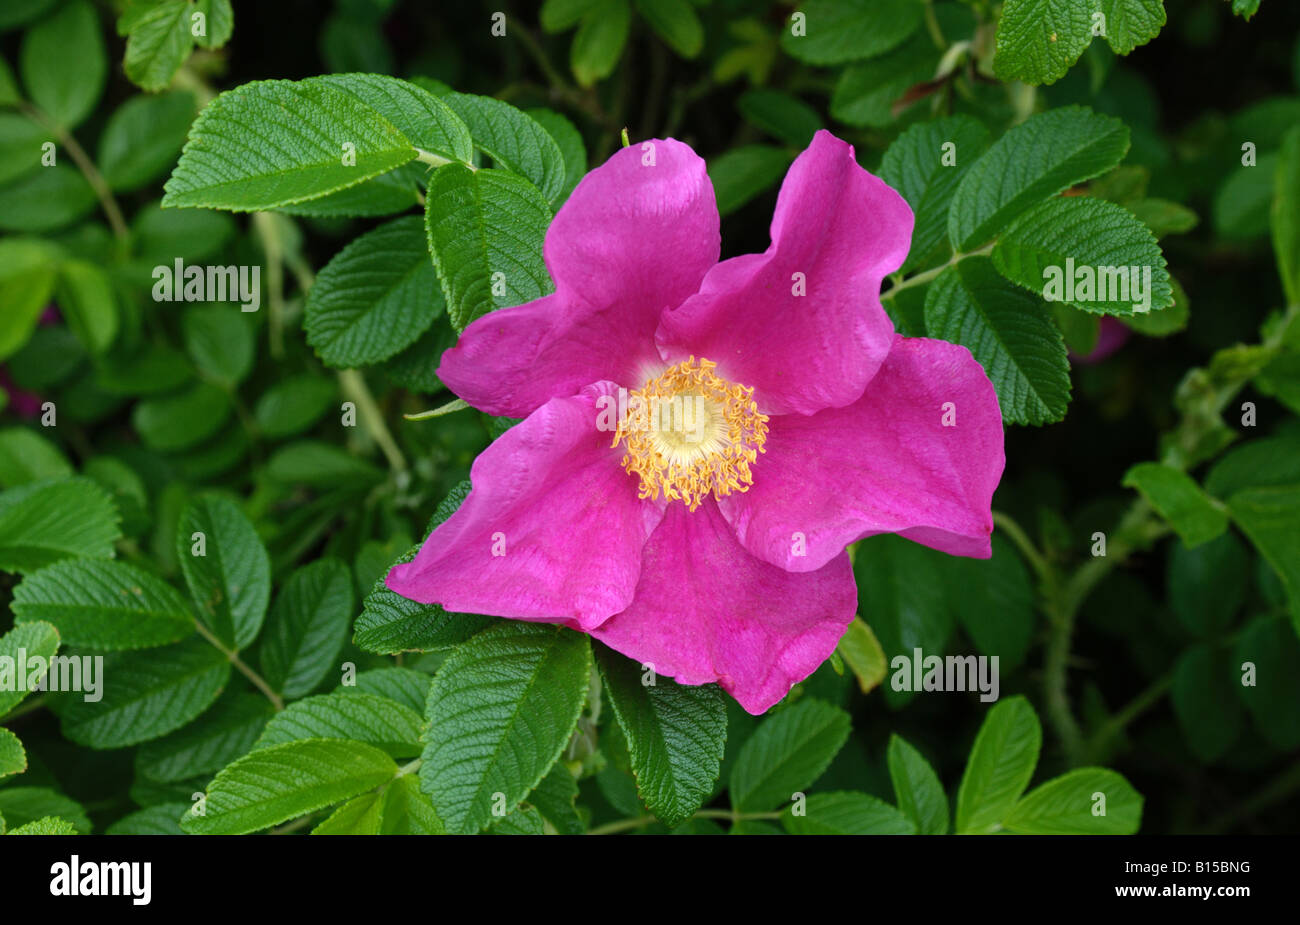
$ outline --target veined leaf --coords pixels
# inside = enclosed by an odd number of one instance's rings
[[[6,777],[26,771],[28,765],[27,756],[22,744],[17,735],[7,728],[0,727],[0,780]]]
[[[554,202],[564,188],[566,174],[565,161],[558,145],[545,128],[530,116],[507,103],[488,97],[456,93],[437,98],[459,116],[468,127],[475,147],[492,158],[494,165],[518,175],[529,181],[550,202]]]
[[[445,98],[437,97],[415,84],[393,77],[376,74],[351,73],[324,76],[316,79],[352,95],[385,118],[416,147],[449,160],[470,164],[473,154],[473,146],[470,129]]]
[[[1000,702],[989,710],[973,745],[958,793],[956,815],[956,834],[982,834],[992,832],[1001,827],[1031,779],[1038,759],[1042,737],[1040,722],[1032,707],[1024,697],[1017,696]]]
[[[182,513],[177,526],[176,555],[201,619],[227,647],[244,649],[257,637],[264,619],[270,595],[271,575],[269,556],[255,529],[238,505],[224,497],[210,496],[196,499]]]
[[[653,678],[654,684],[647,685],[638,663],[602,646],[597,649],[597,660],[605,683],[604,692],[627,739],[631,766],[642,802],[669,827],[676,827],[691,816],[710,794],[719,771],[726,740],[727,724],[725,697],[716,685],[686,686],[667,678]]]
[[[71,0],[60,7],[56,12],[33,25],[24,36],[20,56],[20,69],[24,84],[32,101],[61,127],[71,130],[89,115],[102,94],[108,71],[107,55],[94,6],[87,0]]]
[[[414,146],[395,126],[353,95],[317,78],[297,82],[280,80],[250,82],[219,95],[199,114],[178,164],[165,187],[164,206],[218,208],[240,212],[270,209],[323,196],[396,168],[417,156]]]
[[[90,834],[92,827],[83,807],[76,801],[48,787],[25,786],[21,787],[9,785],[0,790],[0,818],[4,818],[9,828],[9,834],[74,834]],[[58,823],[50,821],[51,817],[58,817]]]
[[[205,816],[189,815],[182,822],[182,829],[191,834],[245,834],[263,829],[351,798],[393,779],[398,769],[390,755],[365,743],[332,739],[305,739],[254,751],[221,771],[208,787]]]
[[[303,696],[317,687],[332,667],[346,639],[353,606],[352,578],[346,565],[338,559],[326,558],[311,563],[294,572],[279,593],[271,611],[260,654],[263,676],[272,687],[290,699]]]
[[[261,749],[304,739],[345,739],[370,744],[397,758],[413,757],[421,751],[421,734],[424,723],[420,715],[409,707],[380,696],[358,692],[335,692],[306,698],[295,702],[276,714],[267,725],[254,748]]]
[[[1143,496],[1170,524],[1190,549],[1221,535],[1228,528],[1228,514],[1210,498],[1190,476],[1178,469],[1161,463],[1149,462],[1131,467],[1124,476],[1123,486],[1137,489]]]
[[[251,750],[274,711],[269,701],[259,694],[234,691],[222,696],[211,709],[194,722],[172,734],[143,745],[136,754],[135,766],[138,773],[160,782],[177,782],[199,775],[212,774]],[[172,821],[181,816],[177,812]]]
[[[44,677],[48,671],[50,659],[56,654],[60,644],[60,637],[55,627],[49,623],[36,622],[17,625],[0,638],[0,664],[14,665],[14,676],[6,679],[7,683],[0,687],[0,720],[31,692],[30,684]],[[43,667],[34,672],[30,666],[26,675],[19,677],[17,669],[20,653],[25,653],[29,663],[40,657]]]
[[[76,478],[60,481],[30,482],[0,494],[0,570],[28,573],[65,558],[78,557],[108,559],[114,555],[114,542],[121,536],[118,513],[109,495],[91,479]]]
[[[1143,799],[1121,775],[1113,771],[1100,768],[1079,768],[1046,782],[1022,798],[1005,817],[1004,824],[1008,830],[1024,834],[1101,835],[1127,835],[1136,833],[1140,824]]]
[[[64,559],[30,575],[14,590],[13,610],[18,623],[44,621],[57,627],[65,644],[103,650],[137,649],[163,645],[183,639],[194,632],[194,619],[184,601],[170,585],[150,573],[124,562],[95,559]]]
[[[730,776],[729,791],[733,809],[745,812],[770,810],[790,801],[795,793],[806,790],[820,777],[847,739],[850,729],[850,718],[843,710],[819,700],[803,699],[764,720],[740,750]]]
[[[859,792],[831,792],[808,796],[803,815],[795,815],[793,807],[786,809],[782,816],[782,822],[789,833],[797,835],[908,835],[917,833],[913,822],[896,808],[874,797]]]
[[[923,5],[912,0],[808,0],[798,7],[804,18],[805,34],[798,34],[789,24],[783,29],[781,43],[784,50],[793,57],[808,64],[831,65],[877,56],[898,45],[920,26],[923,18]]]
[[[586,697],[592,656],[586,635],[525,622],[502,621],[453,650],[441,666],[429,694],[427,742],[420,771],[421,784],[450,833],[476,833],[493,821],[494,801],[512,809],[542,780],[562,751],[576,723]]]
[[[904,816],[910,820],[920,834],[939,835],[947,834],[949,823],[949,810],[948,801],[936,773],[919,751],[899,736],[892,735],[887,752],[887,764],[899,809]]]

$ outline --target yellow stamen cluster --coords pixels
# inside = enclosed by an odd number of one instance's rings
[[[730,382],[714,374],[716,363],[692,356],[647,382],[644,388],[629,393],[627,413],[621,416],[613,446],[624,443],[623,469],[640,477],[639,497],[657,499],[661,492],[666,498],[683,501],[692,512],[712,493],[719,498],[735,491],[746,492],[752,483],[751,466],[765,446],[768,416],[759,413],[752,388]]]

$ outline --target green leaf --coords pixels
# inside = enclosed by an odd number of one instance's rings
[[[72,823],[60,817],[47,816],[14,828],[7,834],[14,835],[38,835],[42,836],[59,835],[75,835],[79,833]]]
[[[1300,484],[1284,487],[1255,488],[1237,492],[1228,499],[1228,510],[1233,520],[1247,536],[1255,547],[1274,569],[1286,589],[1290,605],[1291,620],[1300,634],[1300,532],[1295,528],[1300,522]]]
[[[487,834],[519,836],[544,835],[544,822],[540,814],[533,806],[523,806],[511,812],[491,826]]]
[[[1033,585],[1028,571],[1011,545],[999,533],[992,537],[992,557],[987,560],[951,556],[947,561],[952,574],[946,586],[958,590],[952,602],[956,617],[982,655],[999,657],[1002,672],[1009,671],[1020,665],[1029,648],[1036,626]]]
[[[347,92],[385,118],[416,147],[449,160],[470,164],[473,154],[470,128],[457,114],[446,97],[437,97],[415,84],[392,77],[375,74],[340,74],[317,78],[320,82]]]
[[[1224,455],[1210,470],[1205,480],[1205,489],[1215,497],[1228,498],[1243,489],[1261,487],[1286,487],[1300,482],[1300,437],[1287,435],[1258,439],[1235,448]]]
[[[740,750],[730,775],[729,792],[733,808],[740,812],[767,811],[791,801],[795,793],[804,791],[820,777],[847,739],[850,731],[850,719],[846,712],[823,701],[805,698],[765,719]]]
[[[312,830],[312,835],[379,835],[382,829],[384,804],[387,796],[384,792],[376,791],[356,797],[341,806],[326,819]]]
[[[272,688],[291,699],[307,694],[320,684],[333,666],[344,644],[353,610],[352,578],[347,566],[338,559],[324,558],[294,571],[279,593],[271,610],[260,654],[263,675]]]
[[[56,291],[59,305],[71,330],[91,354],[104,354],[112,344],[119,329],[118,309],[111,279],[106,272],[97,265],[82,260],[70,260],[60,264],[58,284]]]
[[[395,835],[444,835],[444,828],[428,797],[420,791],[418,778],[413,775],[406,775],[399,778],[386,789],[386,797],[383,813],[382,834]]]
[[[433,678],[428,674],[408,668],[393,667],[367,670],[357,674],[355,687],[342,686],[336,689],[336,693],[366,693],[387,698],[409,707],[417,712],[423,712]]]
[[[787,808],[782,815],[782,822],[788,832],[795,835],[905,835],[916,834],[914,823],[896,808],[874,797],[859,792],[833,792],[812,795],[807,798],[804,815],[794,815],[794,807]]]
[[[94,7],[88,0],[68,0],[57,12],[34,25],[24,36],[20,57],[20,70],[31,101],[63,129],[72,129],[92,112],[103,91],[108,70],[107,54]]]
[[[53,134],[45,128],[25,115],[0,111],[0,185],[31,173],[41,167],[42,147],[46,142],[53,142]]]
[[[1259,154],[1256,165],[1235,167],[1216,192],[1211,210],[1212,226],[1220,237],[1246,241],[1269,233],[1271,208],[1277,171],[1282,168],[1278,154],[1269,152]]]
[[[587,172],[587,154],[581,134],[568,118],[549,109],[535,108],[526,111],[527,115],[543,126],[559,147],[565,167],[565,180],[559,196],[552,202],[557,205],[568,196]]]
[[[525,180],[507,172],[450,165],[432,172],[426,202],[426,229],[439,280],[446,298],[448,317],[459,332],[473,320],[496,309],[530,301],[552,292],[553,287],[542,256],[542,246],[552,213],[539,191]]]
[[[1005,817],[1004,824],[1008,830],[1024,834],[1096,835],[1127,835],[1136,833],[1140,825],[1143,799],[1121,775],[1113,771],[1100,768],[1079,768],[1053,779],[1036,788],[1019,801]]]
[[[173,587],[132,564],[111,560],[89,559],[64,559],[30,575],[14,591],[13,610],[18,623],[45,621],[57,627],[65,644],[101,650],[140,649],[176,642],[193,633],[193,616]]]
[[[1022,214],[1001,234],[991,256],[996,267],[1005,277],[1052,302],[1063,302],[1086,312],[1126,316],[1161,310],[1173,303],[1172,289],[1164,258],[1151,232],[1125,207],[1089,197],[1061,197],[1050,199]]]
[[[114,555],[114,543],[121,535],[117,510],[107,493],[91,480],[77,478],[62,481],[28,483],[0,494],[0,571],[28,573],[65,558],[78,557],[108,559]]]
[[[388,754],[365,743],[328,739],[306,739],[254,751],[221,771],[208,787],[205,816],[189,815],[182,822],[182,829],[191,834],[247,834],[307,814],[372,789],[394,778],[398,768]]]
[[[255,405],[253,414],[259,429],[264,436],[273,440],[296,435],[310,428],[325,415],[338,399],[338,389],[336,381],[307,373],[303,373],[280,381],[264,392]]]
[[[143,262],[153,265],[168,263],[179,257],[188,262],[195,262],[220,253],[235,236],[236,228],[234,219],[224,213],[207,210],[164,210],[157,203],[138,210],[132,222],[135,250]]]
[[[883,54],[898,45],[918,28],[922,22],[924,6],[914,0],[808,0],[799,6],[805,20],[805,34],[798,34],[790,23],[783,30],[781,41],[783,49],[798,60],[815,65],[833,65]]]
[[[965,251],[984,243],[1031,206],[1072,186],[1110,170],[1122,160],[1129,147],[1129,131],[1120,120],[1095,113],[1085,108],[1072,106],[1053,109],[1034,116],[1005,133],[967,172],[955,191],[949,215],[949,236],[956,249]]]
[[[715,685],[681,686],[669,678],[652,677],[650,686],[638,663],[602,646],[597,649],[597,661],[605,683],[604,692],[628,741],[632,771],[636,778],[638,793],[645,806],[670,828],[681,824],[699,808],[712,791],[723,755],[727,730],[726,704],[721,689]]]
[[[1033,708],[1023,696],[1016,696],[1000,702],[989,710],[973,745],[958,793],[955,823],[957,834],[983,834],[997,831],[1012,810],[1031,779],[1038,759],[1042,738],[1041,726]]]
[[[7,728],[0,728],[0,779],[26,771],[28,766],[27,756],[19,737]]]
[[[539,13],[539,21],[544,31],[552,34],[566,31],[576,25],[581,19],[600,0],[544,0]]]
[[[1246,20],[1248,20],[1258,12],[1261,0],[1232,0],[1232,12]]]
[[[689,0],[636,0],[637,11],[660,37],[679,55],[686,58],[695,58],[703,48],[704,36],[703,27]]]
[[[1278,750],[1289,751],[1300,745],[1300,713],[1295,706],[1300,700],[1300,643],[1294,628],[1282,619],[1261,616],[1250,623],[1238,638],[1233,665],[1236,675],[1232,683],[1253,718],[1256,729]]]
[[[0,790],[0,818],[5,819],[10,828],[9,834],[43,834],[42,831],[19,832],[19,829],[33,823],[45,822],[48,817],[57,816],[64,827],[72,826],[78,834],[90,834],[92,826],[82,806],[70,798],[50,788],[30,786],[23,787],[7,786]],[[66,831],[57,834],[71,834]]]
[[[564,188],[566,176],[565,160],[557,143],[542,125],[520,110],[508,104],[490,97],[453,93],[440,98],[469,127],[475,147],[493,159],[495,166],[523,177],[549,201],[555,201]]]
[[[355,239],[324,267],[308,295],[305,326],[308,341],[327,365],[338,368],[362,367],[387,359],[416,341],[435,319],[430,307],[435,303],[436,279],[419,216],[407,216],[390,222]]]
[[[93,209],[96,201],[95,193],[80,171],[64,163],[45,168],[0,188],[0,230],[27,233],[42,233],[61,229],[77,221]]]
[[[110,825],[104,832],[109,835],[183,835],[179,822],[183,814],[189,811],[191,804],[175,802],[152,806],[127,815]]]
[[[117,653],[104,656],[102,677],[112,681],[103,685],[102,701],[71,700],[61,709],[63,736],[77,744],[97,749],[119,748],[159,738],[187,724],[206,710],[215,700],[230,676],[230,663],[225,655],[198,637],[192,637],[185,642],[146,651]]]
[[[369,744],[397,758],[408,758],[419,754],[422,747],[421,734],[424,723],[419,713],[409,707],[384,697],[357,691],[337,692],[310,697],[294,702],[273,717],[256,743],[256,750],[306,739],[346,739]]]
[[[1271,214],[1272,239],[1280,276],[1287,301],[1292,305],[1300,304],[1300,126],[1293,129],[1285,136],[1276,171]]]
[[[132,424],[144,443],[151,449],[162,452],[175,452],[192,448],[217,433],[230,418],[233,411],[229,394],[212,383],[197,382],[177,392],[139,402],[132,412]]]
[[[137,772],[159,782],[175,782],[214,773],[251,750],[275,710],[269,701],[259,694],[235,691],[226,693],[205,713],[193,723],[169,735],[143,745],[136,754],[135,767]]]
[[[182,335],[187,352],[202,375],[218,384],[231,387],[243,381],[252,369],[256,347],[254,332],[242,312],[233,306],[217,305],[193,305],[186,308],[181,320]]]
[[[1148,462],[1133,466],[1126,472],[1122,484],[1137,490],[1171,526],[1190,549],[1221,535],[1228,528],[1228,515],[1189,475],[1174,467],[1160,463]]]
[[[945,271],[929,287],[925,304],[925,322],[927,335],[967,346],[994,385],[1005,422],[1038,425],[1062,419],[1070,398],[1069,366],[1063,338],[1041,299],[1001,279],[988,258],[974,256]]]
[[[1101,11],[1105,16],[1105,37],[1115,54],[1127,55],[1137,47],[1145,44],[1157,36],[1166,22],[1166,15],[1163,4],[1165,0],[1100,0]]]
[[[997,29],[994,71],[1004,81],[1020,80],[1030,84],[1051,84],[1063,76],[1092,41],[1092,14],[1094,10],[1094,0],[1005,0]]]
[[[245,649],[257,636],[262,626],[270,596],[271,582],[270,558],[255,529],[238,505],[224,497],[210,496],[196,499],[182,513],[177,526],[176,555],[201,619],[226,646],[235,649]]]
[[[401,596],[389,590],[381,576],[363,602],[363,612],[355,622],[354,643],[366,651],[390,655],[405,651],[434,651],[453,647],[468,639],[491,623],[490,618],[477,615],[450,613],[437,604],[423,604]],[[415,547],[397,561],[407,562],[413,559],[419,547]]]
[[[1235,689],[1240,688],[1239,671],[1232,662],[1232,650],[1202,643],[1184,650],[1175,667],[1171,693],[1172,706],[1188,747],[1199,760],[1206,763],[1213,762],[1227,753],[1241,734],[1243,722],[1243,704]]]
[[[124,70],[129,79],[144,90],[157,91],[167,87],[176,73],[185,62],[194,46],[190,30],[191,5],[185,0],[164,0],[131,21],[124,62]]]
[[[61,451],[51,442],[35,431],[21,427],[11,427],[0,431],[0,486],[10,488],[43,479],[63,478],[74,474],[71,466]]]
[[[928,266],[946,258],[950,251],[947,235],[949,205],[961,179],[988,146],[988,130],[972,117],[959,115],[916,124],[901,134],[886,150],[878,175],[905,198],[916,217],[911,250],[901,271],[906,272]]]
[[[830,102],[831,115],[839,121],[858,127],[885,127],[896,120],[895,107],[911,87],[932,78],[939,60],[939,53],[928,35],[919,31],[898,47],[880,56],[853,63],[844,69],[835,85]]]
[[[205,15],[205,34],[193,36],[196,44],[204,48],[220,48],[228,42],[233,32],[233,11],[230,0],[195,0],[195,9]],[[193,21],[191,13],[191,34],[193,34]]]
[[[943,652],[955,624],[943,581],[935,581],[933,577],[947,566],[950,557],[892,534],[883,534],[867,538],[858,544],[853,563],[859,591],[858,610],[868,616],[886,657],[890,659],[902,655],[910,659],[916,647],[930,654]],[[910,699],[912,692],[894,690],[892,683],[885,686],[884,693],[889,704],[898,705]]]
[[[407,211],[417,204],[419,192],[419,181],[424,175],[423,164],[411,163],[355,185],[318,198],[281,207],[275,211],[287,215],[327,219],[388,216]]]
[[[427,705],[429,726],[420,774],[422,786],[450,833],[468,834],[479,831],[491,822],[495,802],[512,809],[538,784],[559,757],[579,717],[587,691],[592,656],[586,636],[548,626],[504,620],[451,651],[434,680]]]
[[[270,209],[312,199],[355,185],[407,163],[417,155],[413,146],[390,122],[349,93],[316,78],[297,82],[280,80],[251,82],[219,95],[199,114],[178,164],[165,186],[164,207],[203,207],[242,211]],[[355,164],[349,165],[349,153],[355,156]]]
[[[857,679],[861,693],[867,694],[882,682],[887,672],[887,662],[883,649],[870,627],[859,617],[855,617],[848,627],[836,648],[836,652],[841,656]]]
[[[933,835],[947,834],[949,826],[949,810],[948,801],[936,773],[920,752],[898,735],[892,735],[887,749],[887,763],[899,810],[914,826],[918,833]]]
[[[6,311],[0,314],[0,360],[7,358],[25,345],[34,330],[54,288],[56,267],[60,257],[58,250],[47,243],[38,239],[0,238],[0,304],[4,304]]]
[[[578,783],[563,762],[558,762],[529,795],[527,799],[554,828],[560,835],[581,835],[586,829],[574,803],[578,795]]]
[[[729,150],[708,163],[708,173],[713,185],[720,215],[729,215],[771,187],[784,176],[791,161],[789,153],[783,149],[764,145],[746,145]]]
[[[1192,548],[1181,542],[1172,544],[1166,583],[1170,607],[1189,632],[1200,638],[1213,637],[1227,629],[1245,599],[1250,578],[1248,553],[1243,545],[1229,530],[1213,540]]]
[[[31,682],[39,681],[48,671],[50,659],[56,654],[60,644],[58,630],[50,623],[36,622],[17,625],[7,633],[0,637],[0,664],[14,665],[14,676],[6,679],[6,683],[0,686],[0,720],[31,692]],[[18,676],[16,668],[21,653],[25,653],[29,668],[26,677]],[[42,660],[34,671],[30,664],[38,658]]]
[[[267,464],[267,475],[274,480],[288,484],[302,484],[330,488],[342,485],[352,485],[362,489],[381,481],[385,473],[372,464],[336,446],[322,442],[304,440],[285,445],[275,452]]]
[[[809,145],[814,135],[822,126],[821,118],[811,106],[789,93],[770,89],[752,89],[742,94],[737,102],[737,107],[744,118],[754,126],[791,146],[802,149]]]
[[[1142,198],[1124,204],[1158,239],[1170,234],[1185,233],[1195,228],[1199,222],[1199,216],[1189,208],[1169,200],[1157,198]]]
[[[570,65],[577,82],[584,87],[591,87],[599,80],[610,75],[620,58],[629,33],[631,21],[631,7],[628,0],[596,0],[586,14],[571,46]]]

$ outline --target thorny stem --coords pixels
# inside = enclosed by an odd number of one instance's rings
[[[70,132],[54,123],[41,109],[25,101],[20,108],[24,113],[50,131],[60,146],[66,150],[95,193],[117,239],[124,242],[129,236],[129,232],[122,212],[102,174]]]
[[[196,629],[203,638],[225,655],[234,667],[248,678],[259,691],[265,695],[277,711],[283,710],[285,705],[283,700],[260,675],[245,663],[236,652],[228,648],[199,620],[195,620]]]

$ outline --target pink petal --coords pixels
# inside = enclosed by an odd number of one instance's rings
[[[557,287],[554,294],[524,305],[498,310],[468,325],[456,346],[444,354],[438,376],[468,403],[493,415],[525,416],[551,397],[574,394],[589,383],[607,379],[635,389],[644,383],[650,367],[662,366],[653,338],[660,314],[693,294],[720,254],[719,220],[712,186],[703,161],[686,144],[671,139],[646,142],[622,149],[583,179],[552,222],[545,239],[544,258]]]
[[[764,413],[812,413],[854,403],[886,357],[894,329],[879,300],[880,280],[901,265],[908,251],[913,225],[913,213],[899,194],[856,164],[852,146],[820,130],[807,150],[796,159],[783,183],[771,228],[772,243],[765,253],[725,260],[706,276],[699,294],[665,314],[656,337],[661,350],[671,362],[693,355],[716,361],[719,376],[753,387]],[[803,273],[806,295],[794,295],[795,273]]]
[[[782,699],[793,685],[812,673],[832,652],[855,612],[858,597],[847,555],[843,554],[819,571],[798,575],[759,561],[740,546],[711,498],[692,514],[680,503],[669,504],[661,524],[645,546],[641,578],[633,604],[592,631],[592,635],[616,650],[683,684],[696,685],[718,681],[749,713],[760,714]]]
[[[662,505],[637,499],[637,481],[619,467],[620,452],[611,448],[611,434],[597,429],[596,398],[613,390],[613,383],[599,383],[576,396],[551,400],[488,447],[471,468],[472,490],[459,509],[432,533],[412,562],[395,566],[385,581],[393,592],[422,603],[438,603],[449,611],[562,623],[587,631],[628,606],[637,587],[643,545],[662,518]]]
[[[951,554],[983,558],[990,557],[991,499],[1004,467],[1003,425],[993,385],[965,347],[930,339],[897,337],[893,349],[859,401],[846,408],[825,410],[813,416],[787,415],[771,419],[766,453],[753,465],[754,483],[749,492],[725,496],[719,504],[743,544],[758,557],[797,573],[819,569],[856,539],[888,531]],[[951,402],[956,426],[944,426],[945,404]],[[799,555],[800,534],[805,547]]]

